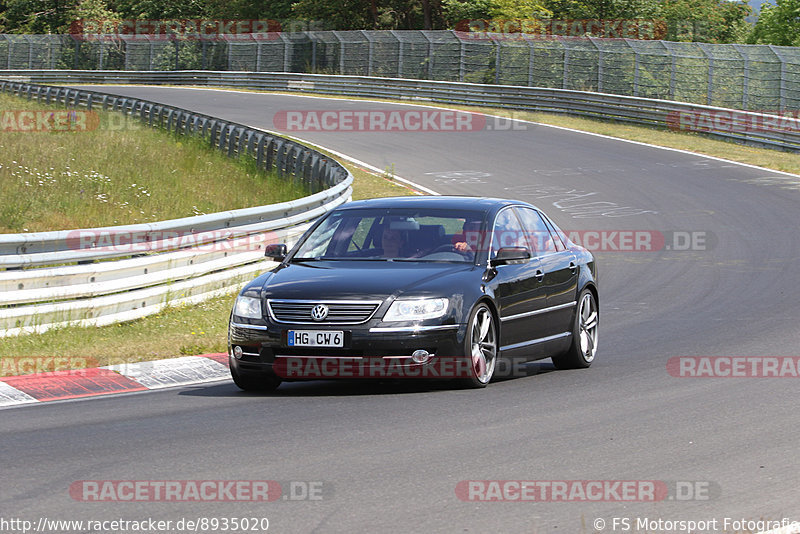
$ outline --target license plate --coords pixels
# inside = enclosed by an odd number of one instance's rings
[[[326,330],[322,331],[310,330],[289,330],[287,333],[287,344],[291,347],[344,347],[344,331],[330,331]]]

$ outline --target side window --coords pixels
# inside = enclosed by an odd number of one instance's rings
[[[526,240],[524,231],[517,217],[512,209],[504,209],[497,215],[493,229],[491,258],[494,258],[500,248],[511,247],[521,247],[530,248]]]
[[[363,217],[358,222],[352,233],[347,252],[359,251],[363,249],[368,235],[375,222],[375,217]]]
[[[538,212],[529,208],[516,208],[524,224],[526,233],[533,249],[535,254],[539,256],[557,252],[557,249],[550,231],[548,227]]]
[[[559,230],[557,230],[552,221],[545,215],[540,213],[541,218],[543,219],[550,231],[557,251],[559,252],[563,251],[567,249],[566,244],[562,241],[562,236]]]

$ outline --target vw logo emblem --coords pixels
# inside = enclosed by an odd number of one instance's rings
[[[327,317],[329,310],[328,306],[322,304],[318,304],[312,308],[311,312],[311,316],[314,321],[322,321]]]

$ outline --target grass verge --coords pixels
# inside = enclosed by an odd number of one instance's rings
[[[75,121],[74,129],[47,128],[41,118],[65,109],[55,106],[49,106],[0,93],[0,199],[0,233],[33,232],[152,222],[286,201],[307,195],[303,187],[258,170],[254,162],[248,159],[234,160],[195,137],[180,136],[147,126],[118,112],[91,112],[87,119],[86,110],[76,110],[76,115],[88,128]],[[33,121],[24,119],[21,112],[32,112]],[[23,126],[34,125],[33,130],[19,130]]]

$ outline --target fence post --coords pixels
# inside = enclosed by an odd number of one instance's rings
[[[419,31],[425,38],[428,43],[428,64],[427,68],[428,72],[428,79],[433,80],[433,62],[434,64],[433,55],[434,52],[433,47],[433,42],[430,38],[425,31]]]
[[[398,41],[398,62],[397,60],[398,67],[397,74],[398,78],[402,78],[403,76],[404,43],[402,39],[396,34],[395,30],[391,30],[390,32]]]
[[[292,57],[291,42],[281,31],[280,36],[284,43],[284,53],[283,72],[291,72],[291,61]]]
[[[674,49],[670,49],[671,61],[670,83],[669,90],[669,97],[671,100],[675,100],[676,78],[677,62],[677,58],[676,53]]]
[[[338,32],[334,30],[331,32],[337,40],[339,45],[339,74],[341,75],[345,74],[345,64],[344,60],[345,54],[345,50],[344,41],[339,37]]]
[[[779,101],[779,110],[782,114],[785,110],[786,102],[786,62],[784,58],[777,50],[774,45],[768,45],[771,51],[773,52],[780,62],[780,78]]]
[[[563,60],[563,70],[562,89],[568,89],[569,75],[569,49],[564,44],[563,38],[559,38],[559,42],[560,42],[563,48],[564,57]]]
[[[639,96],[639,90],[640,60],[640,56],[638,50],[634,49],[634,96]]]
[[[148,40],[149,48],[149,65],[148,70],[154,70],[154,59],[155,53],[154,44],[150,37],[151,36],[146,36]]]
[[[459,38],[460,45],[459,66],[459,81],[462,82],[464,81],[465,73],[465,55],[466,51],[465,46],[466,48],[465,42]]]
[[[368,77],[373,75],[373,56],[374,46],[373,39],[369,35],[367,31],[361,29],[361,33],[368,42],[368,49],[367,72]]]
[[[733,45],[743,60],[742,92],[742,110],[748,110],[749,84],[750,63],[749,56],[744,51],[741,45],[737,44]]]
[[[707,49],[705,43],[697,43],[703,53],[706,57],[708,61],[707,74],[707,100],[706,104],[710,106],[713,102],[713,92],[714,60],[713,56]]]
[[[314,34],[311,32],[306,32],[306,36],[307,35],[311,43],[311,51],[312,55],[311,60],[311,72],[313,73],[317,71],[317,59],[316,61],[317,53],[317,41]]]
[[[74,36],[70,36],[73,40],[75,48],[73,59],[73,69],[78,70],[79,64],[79,58],[81,42],[79,39]],[[101,43],[100,50],[100,61],[102,65],[102,45]],[[100,69],[103,70],[101,65]]]
[[[33,45],[27,35],[22,35],[22,36],[27,43],[28,45],[28,64],[27,68],[29,69],[33,69]]]
[[[528,77],[528,86],[533,88],[534,84],[534,78],[535,54],[535,47],[532,41],[525,39],[525,41],[529,48],[529,54]]]
[[[501,63],[502,59],[501,54],[501,46],[499,41],[492,39],[493,44],[495,47],[495,84],[500,84],[501,76]]]
[[[603,92],[603,74],[604,76],[603,65],[604,52],[597,44],[594,38],[589,37],[590,42],[594,45],[598,53],[598,57],[597,74],[598,78],[597,85],[597,92]]]

